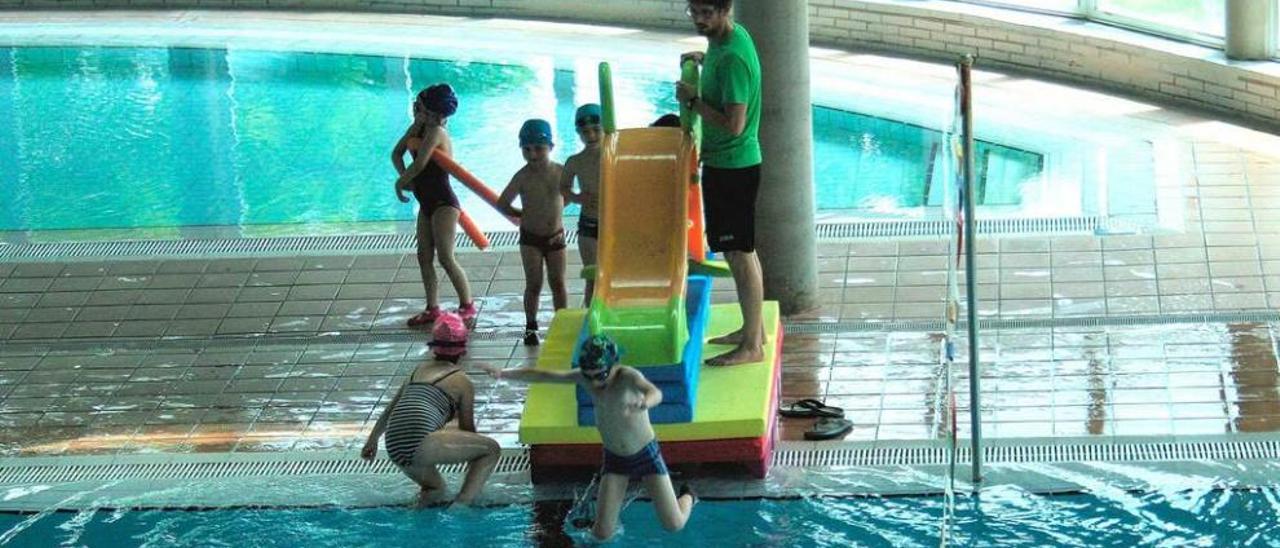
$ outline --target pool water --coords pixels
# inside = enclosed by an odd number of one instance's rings
[[[182,48],[0,47],[0,195],[0,231],[51,231],[71,229],[154,229],[153,234],[181,236],[181,227],[242,227],[245,234],[269,234],[271,230],[312,232],[319,227],[341,225],[341,231],[359,231],[361,223],[412,220],[416,206],[395,200],[389,151],[410,121],[410,102],[417,90],[435,82],[450,81],[461,97],[460,110],[449,122],[457,159],[499,192],[522,163],[515,135],[525,118],[551,119],[558,144],[553,156],[561,161],[580,148],[571,119],[576,105],[597,100],[594,70],[556,67],[590,67],[590,62],[510,65],[357,55]],[[897,122],[815,106],[814,153],[817,207],[823,211],[893,212],[941,203],[936,131]],[[1044,158],[1037,152],[979,142],[980,205],[1017,206],[1024,186],[1040,177]],[[621,126],[639,126],[676,109],[669,76],[614,68]],[[458,185],[465,209],[487,229],[506,229],[501,218]]]
[[[37,515],[0,514],[0,544],[11,546],[87,545],[97,547],[142,546],[410,546],[432,537],[453,546],[562,546],[583,538],[580,531],[565,532],[559,524],[565,512],[564,504],[552,503],[533,508],[516,506],[485,509],[423,510],[400,508],[245,509],[204,511],[102,511]],[[1279,492],[1274,488],[1246,491],[1199,489],[1152,493],[1037,495],[1007,486],[986,489],[980,498],[958,500],[957,521],[950,538],[957,546],[1078,546],[1082,547],[1280,545]],[[820,498],[788,500],[713,501],[700,503],[685,530],[675,535],[661,531],[650,504],[640,502],[625,508],[618,545],[749,546],[939,546],[942,505],[941,497],[895,497],[887,498]]]

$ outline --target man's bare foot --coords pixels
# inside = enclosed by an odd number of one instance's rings
[[[712,366],[729,366],[747,363],[760,362],[764,357],[763,347],[746,348],[740,345],[735,349],[707,360],[707,365]]]
[[[740,346],[743,342],[744,339],[743,330],[740,328],[731,333],[710,339],[708,342],[711,344],[724,345],[731,345]],[[762,343],[767,340],[764,330],[761,330],[760,340]]]
[[[743,337],[741,328],[728,334],[713,338],[708,341],[710,344],[725,345],[737,345],[741,344]]]

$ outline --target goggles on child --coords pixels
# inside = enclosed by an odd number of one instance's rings
[[[580,128],[593,125],[600,125],[601,121],[600,116],[594,115],[585,115],[577,119],[575,123],[576,127]]]

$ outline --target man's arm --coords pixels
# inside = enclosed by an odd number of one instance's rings
[[[703,118],[704,122],[710,123],[728,131],[734,136],[742,135],[747,123],[747,106],[745,102],[749,97],[751,85],[751,74],[746,65],[740,58],[725,59],[712,77],[721,78],[724,94],[722,98],[724,107],[723,111],[713,108],[702,100],[697,89],[680,81],[677,88],[677,99],[683,104],[690,107]]]
[[[698,98],[694,103],[694,110],[706,121],[727,130],[735,137],[741,135],[746,128],[747,116],[747,104],[733,103],[727,105],[724,112],[714,109]]]

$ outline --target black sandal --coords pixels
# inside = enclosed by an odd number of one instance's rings
[[[804,433],[805,440],[828,440],[845,437],[853,428],[853,423],[847,419],[839,418],[822,418],[816,422],[812,428]]]
[[[780,408],[778,412],[781,416],[789,418],[843,418],[844,414],[844,409],[837,407],[828,405],[818,400],[810,398],[796,401],[787,406]]]

